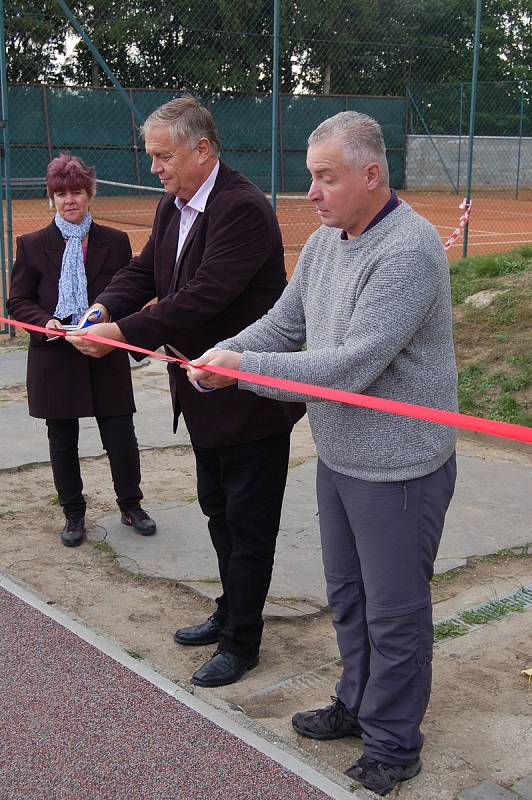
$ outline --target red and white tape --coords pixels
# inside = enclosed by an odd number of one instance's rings
[[[457,241],[465,225],[469,222],[472,206],[472,201],[467,202],[467,198],[465,198],[459,205],[460,209],[464,210],[464,212],[460,218],[458,226],[451,234],[444,246],[444,250],[448,250]]]
[[[404,402],[313,385],[295,381],[214,366],[204,366],[205,371],[285,391],[357,406],[479,432],[486,434],[532,443],[532,427],[523,426]],[[125,343],[118,342],[88,333],[84,336],[90,340],[172,362],[186,364],[184,360]],[[0,323],[13,326],[40,333],[49,334],[51,330],[42,327],[7,319],[0,315]],[[54,334],[64,335],[65,332],[53,329]]]

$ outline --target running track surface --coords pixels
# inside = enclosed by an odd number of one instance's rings
[[[325,800],[330,797],[284,767],[121,664],[0,586],[0,800],[187,800]]]

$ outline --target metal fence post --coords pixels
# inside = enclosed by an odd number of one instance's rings
[[[78,34],[83,40],[98,63],[111,81],[113,85],[128,107],[135,115],[138,121],[142,124],[146,119],[136,107],[133,102],[103,58],[94,44],[80,23],[64,0],[56,0],[61,9]]]
[[[43,83],[42,88],[43,112],[48,154],[48,158],[50,162],[53,156],[52,145],[52,141],[50,129],[48,107],[48,100],[47,96],[48,86]]]
[[[7,266],[5,250],[4,217],[4,213],[3,186],[0,186],[0,262],[1,278],[0,287],[2,299],[2,316],[7,317],[7,292],[8,288],[7,281]],[[3,147],[0,143],[0,176],[3,175]],[[7,333],[9,329],[5,326],[0,326],[0,334]],[[3,120],[0,120],[0,125],[3,125]]]
[[[274,212],[276,209],[276,203],[278,171],[278,138],[279,116],[279,42],[280,20],[280,0],[274,0],[273,50],[272,73],[272,121],[271,144],[272,151],[271,156],[271,201]]]
[[[519,132],[518,149],[517,166],[516,183],[515,194],[515,198],[518,199],[520,183],[520,171],[521,159],[522,137],[523,128],[524,106],[524,87],[521,87],[520,115],[519,124]]]
[[[470,203],[471,199],[474,136],[476,109],[480,40],[481,15],[482,7],[482,0],[476,0],[476,14],[472,79],[470,117],[468,152],[467,186],[466,201],[466,206]],[[467,257],[468,237],[468,223],[464,225],[463,248],[463,257]]]
[[[141,175],[139,158],[137,133],[136,128],[135,116],[132,109],[130,115],[131,125],[132,145],[133,147],[136,181],[139,186],[141,183]],[[128,92],[133,106],[133,95],[131,87]]]
[[[8,112],[8,96],[4,20],[4,2],[0,0],[0,92],[3,158],[2,181],[4,185],[0,193],[5,192],[6,224],[7,252],[7,265],[5,259],[5,250],[3,204],[1,209],[2,213],[0,222],[2,229],[0,244],[2,248],[2,285],[3,303],[5,304],[7,297],[7,290],[13,262],[12,227],[11,169]],[[14,329],[11,329],[11,335],[14,336]]]
[[[278,187],[282,193],[286,190],[285,183],[285,151],[284,140],[283,117],[283,108],[282,93],[279,91],[279,102],[278,106],[279,122],[278,150],[279,152],[279,171],[278,169],[279,176]]]
[[[461,165],[461,153],[462,137],[463,115],[463,99],[464,85],[462,81],[460,84],[460,91],[459,114],[459,135],[458,154],[457,177],[457,192],[458,194],[460,189]]]

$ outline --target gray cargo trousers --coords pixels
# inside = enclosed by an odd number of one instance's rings
[[[453,494],[456,476],[456,461],[454,453],[437,471],[413,480],[382,483],[358,479],[333,471],[318,460],[317,490],[322,550],[328,598],[343,666],[342,676],[336,688],[338,698],[357,718],[363,731],[364,751],[370,758],[392,764],[405,763],[416,759],[424,742],[420,727],[430,696],[432,673],[433,630],[430,582],[443,529],[445,514]]]

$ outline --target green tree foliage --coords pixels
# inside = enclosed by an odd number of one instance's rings
[[[66,37],[69,25],[53,0],[7,0],[4,5],[5,11],[5,29],[8,81],[13,83],[20,82],[53,82],[61,80],[61,71],[58,60],[64,53]]]
[[[302,91],[329,94],[404,94],[406,86],[421,82],[456,83],[470,79],[476,0],[326,0],[281,0],[281,88],[283,92]],[[70,5],[123,86],[168,88],[205,95],[223,91],[252,94],[270,91],[273,14],[273,0],[153,0],[93,0],[89,4],[78,0]],[[6,7],[8,74],[11,81],[63,80],[82,85],[108,85],[108,81],[82,41],[60,69],[57,56],[63,53],[67,26],[52,0],[37,3],[33,0],[8,0]],[[479,78],[484,81],[528,79],[532,57],[532,0],[483,0],[482,47]]]

